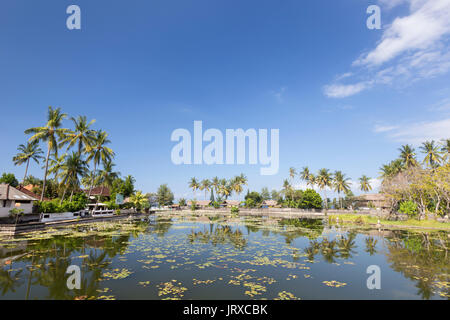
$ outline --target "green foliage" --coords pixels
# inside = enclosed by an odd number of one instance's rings
[[[216,209],[220,208],[220,206],[219,202],[215,201],[210,204]]]
[[[180,207],[182,207],[186,206],[186,199],[182,198],[180,199],[179,199],[178,203]]]
[[[157,201],[159,205],[160,206],[164,206],[173,204],[174,196],[172,192],[168,186],[166,185],[168,184],[163,184],[162,186],[161,184],[157,191]]]
[[[18,181],[13,173],[3,173],[1,177],[0,178],[0,183],[3,183],[8,184],[14,187],[17,187],[19,183],[18,182]]]
[[[254,192],[249,192],[245,197],[246,207],[251,208],[260,207],[263,200],[262,196],[257,192],[253,191]]]
[[[197,202],[194,200],[192,200],[191,203],[191,211],[195,211],[196,210]]]
[[[9,211],[9,217],[13,219],[15,222],[16,225],[20,220],[20,219],[23,215],[24,214],[24,210],[22,209],[14,208]]]
[[[57,198],[49,201],[43,201],[37,203],[38,213],[54,213],[71,212],[75,212],[81,210],[85,208],[87,204],[87,197],[85,193],[81,193],[73,195],[72,200],[64,200],[60,205],[60,199]]]
[[[302,198],[298,201],[298,208],[307,209],[321,209],[322,207],[322,200],[321,196],[314,190],[312,189],[308,189],[303,192]]]
[[[231,207],[231,213],[234,215],[238,215],[239,213],[239,208],[235,206]]]
[[[416,203],[412,201],[408,200],[409,201],[404,201],[400,203],[399,208],[399,212],[402,213],[406,214],[410,217],[416,217],[418,212],[418,208]]]

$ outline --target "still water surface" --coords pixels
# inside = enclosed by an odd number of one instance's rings
[[[347,229],[328,225],[324,220],[275,220],[262,218],[190,217],[153,216],[140,221],[102,222],[54,229],[24,234],[12,238],[0,237],[0,299],[446,299],[450,298],[450,242],[447,232],[411,232],[399,230],[379,230]],[[366,271],[371,264],[381,268],[381,290],[369,290],[366,283],[369,276]],[[67,268],[71,265],[78,265],[81,271],[81,288],[72,290],[67,287]]]

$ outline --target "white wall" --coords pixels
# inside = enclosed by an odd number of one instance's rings
[[[3,208],[3,203],[0,203],[0,218],[8,217],[10,213],[9,212],[12,208],[22,209],[24,210],[23,214],[30,214],[32,213],[33,203],[20,203],[20,206],[16,206],[15,203],[15,201],[10,201],[10,206],[4,207]]]

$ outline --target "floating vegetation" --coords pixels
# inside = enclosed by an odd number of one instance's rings
[[[331,281],[325,281],[321,282],[323,283],[330,287],[335,287],[337,288],[342,287],[348,284],[341,282],[340,282],[333,280]]]
[[[151,299],[204,299],[265,299],[290,300],[299,297],[313,299],[322,297],[321,293],[337,298],[370,298],[369,293],[365,296],[351,286],[346,290],[333,291],[326,287],[344,287],[348,284],[336,280],[326,281],[331,270],[343,270],[354,275],[348,283],[365,281],[355,270],[355,262],[370,256],[375,256],[383,268],[390,268],[414,286],[403,286],[404,293],[424,299],[449,299],[449,255],[450,239],[447,232],[426,233],[397,230],[380,234],[378,230],[336,229],[320,221],[284,220],[269,218],[247,217],[234,218],[219,216],[180,217],[175,214],[165,213],[144,221],[100,222],[55,228],[25,233],[16,237],[0,238],[0,291],[5,299],[21,294],[25,298],[28,284],[31,298],[94,300],[127,299],[143,293],[140,297]],[[75,292],[68,290],[66,269],[71,265],[80,266],[82,276],[82,289]],[[396,298],[391,292],[383,292],[385,299]],[[309,290],[316,280],[320,284],[313,290]],[[37,284],[41,290],[33,290]]]

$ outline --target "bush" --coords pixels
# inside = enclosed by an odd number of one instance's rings
[[[197,202],[194,200],[192,200],[191,203],[191,211],[195,211],[196,209]]]
[[[216,201],[215,200],[212,204],[212,206],[216,209],[220,208],[220,204]]]
[[[418,212],[417,204],[414,202],[410,200],[406,201],[404,201],[400,203],[399,210],[397,210],[401,213],[406,214],[411,218],[416,217]]]
[[[306,189],[303,193],[302,197],[298,204],[298,208],[305,209],[321,209],[322,207],[322,199],[320,195],[314,190],[310,189]]]
[[[257,192],[250,192],[252,193],[248,193],[245,197],[246,206],[249,208],[259,207],[261,204],[263,200],[263,199],[259,193]]]
[[[239,213],[239,208],[235,206],[231,207],[231,213],[234,215],[238,215]]]
[[[64,200],[60,205],[60,199],[57,198],[49,201],[43,201],[37,203],[38,213],[54,213],[71,212],[75,212],[81,210],[85,208],[87,204],[87,196],[83,193],[79,193],[81,194],[76,194],[72,196],[72,201],[68,200]]]

